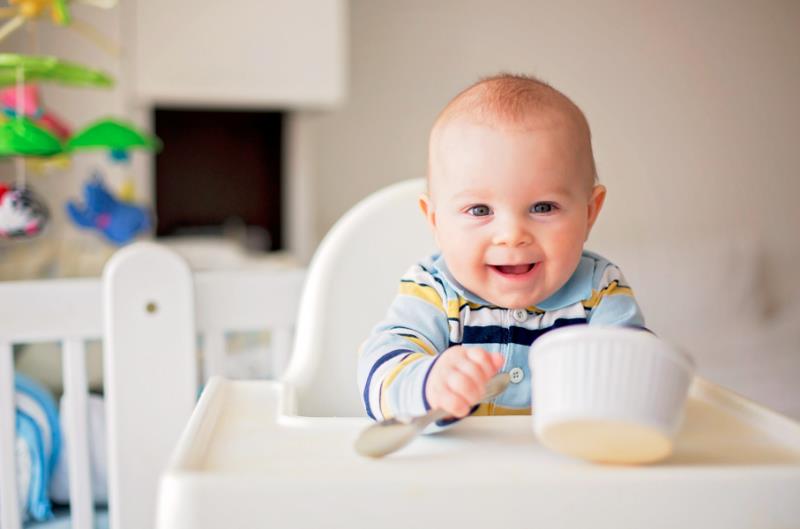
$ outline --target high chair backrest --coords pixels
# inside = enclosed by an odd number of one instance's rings
[[[295,345],[290,364],[284,379],[294,390],[295,402],[289,412],[307,416],[365,416],[357,386],[356,371],[360,344],[366,339],[373,326],[384,317],[397,289],[400,277],[411,265],[436,251],[433,238],[418,205],[418,197],[425,189],[425,179],[413,179],[392,185],[369,196],[357,204],[336,223],[323,240],[311,262],[300,304]]]

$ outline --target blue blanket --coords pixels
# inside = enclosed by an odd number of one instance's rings
[[[49,482],[61,449],[61,436],[57,406],[52,396],[43,387],[24,375],[16,373],[15,380],[16,414],[15,421],[16,429],[17,451],[23,451],[17,462],[17,473],[21,488],[20,497],[23,502],[24,518],[39,521],[43,521],[52,518],[52,508],[48,493]]]

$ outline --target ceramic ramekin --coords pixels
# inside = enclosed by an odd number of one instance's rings
[[[626,464],[650,463],[666,458],[672,451],[674,438],[682,423],[684,406],[694,371],[694,363],[689,356],[647,331],[632,328],[580,325],[575,325],[549,332],[534,342],[529,357],[532,374],[532,396],[534,431],[542,444],[561,453],[596,462]]]

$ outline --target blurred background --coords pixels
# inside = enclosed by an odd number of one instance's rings
[[[225,266],[243,259],[283,259],[303,265],[334,222],[358,200],[391,183],[425,175],[427,132],[438,112],[454,94],[481,77],[504,71],[536,75],[567,94],[583,109],[591,125],[600,181],[608,187],[608,199],[588,246],[619,263],[639,298],[651,329],[691,350],[704,375],[800,418],[800,279],[800,205],[800,3],[793,0],[614,1],[342,0],[231,0],[224,2],[176,0],[124,1],[109,11],[75,4],[74,14],[100,30],[122,48],[118,58],[62,28],[39,22],[35,33],[20,30],[1,44],[4,52],[53,54],[104,70],[118,80],[113,90],[95,90],[42,86],[43,99],[69,123],[81,124],[107,114],[121,115],[163,139],[159,154],[136,153],[124,171],[133,176],[136,203],[151,209],[156,224],[143,238],[155,237],[185,251],[198,267]],[[52,211],[47,231],[29,240],[0,241],[0,279],[97,275],[116,245],[71,224],[64,213],[64,201],[81,198],[81,185],[98,169],[113,190],[128,179],[100,153],[73,158],[70,167],[29,176],[29,181]],[[13,164],[2,162],[0,180],[13,180]]]

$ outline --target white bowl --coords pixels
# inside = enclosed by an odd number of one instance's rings
[[[694,371],[694,363],[690,357],[649,332],[642,330],[618,327],[575,325],[549,332],[534,342],[529,353],[532,375],[532,396],[534,431],[543,445],[562,453],[596,462],[630,464],[655,462],[671,455],[674,438],[682,423],[684,405]]]

